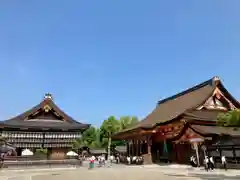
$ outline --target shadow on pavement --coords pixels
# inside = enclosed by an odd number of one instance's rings
[[[163,174],[167,176],[178,177],[185,177],[200,178],[202,180],[238,180],[240,179],[240,175],[232,176],[228,176],[221,174],[193,174],[185,175],[169,174]]]

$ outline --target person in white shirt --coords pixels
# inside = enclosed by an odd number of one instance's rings
[[[221,159],[222,163],[226,172],[227,169],[227,164],[225,156],[222,156]]]
[[[102,164],[105,165],[105,156],[104,153],[101,157]]]
[[[193,168],[194,166],[194,157],[192,155],[190,158],[190,163]]]
[[[210,167],[211,165],[210,169],[213,170],[214,168],[214,162],[213,157],[210,157]]]
[[[205,170],[208,171],[209,169],[209,159],[206,155],[204,159]]]
[[[93,156],[89,158],[89,169],[95,168],[94,167],[95,156]]]
[[[196,158],[193,156],[191,156],[190,160],[192,167],[196,167],[197,165]]]
[[[137,157],[135,156],[132,157],[132,162],[135,163],[136,163],[136,161]]]
[[[127,161],[130,166],[131,163],[131,159],[128,155],[127,157]]]
[[[98,156],[97,158],[99,166],[100,168],[102,165],[102,160],[101,156]]]
[[[110,165],[112,165],[114,158],[114,156],[112,154],[110,157]]]

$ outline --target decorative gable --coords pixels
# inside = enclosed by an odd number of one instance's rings
[[[66,114],[53,102],[53,98],[51,94],[50,93],[46,93],[43,100],[41,103],[27,111],[9,120],[15,120],[13,119],[20,120],[36,120],[40,119],[45,120],[51,120],[75,122],[71,117]]]
[[[33,114],[31,114],[24,119],[27,120],[32,119],[30,120],[37,119],[53,120],[61,120],[62,122],[63,118],[54,111],[50,109],[40,109],[40,110]]]
[[[91,125],[87,124],[84,124],[75,120],[59,108],[53,101],[52,95],[48,93],[40,103],[28,110],[14,117],[9,119],[2,122],[3,128],[6,127],[12,128],[11,127],[23,129],[33,129],[46,130],[53,129],[58,131],[67,130],[83,130],[87,129]]]
[[[216,88],[213,93],[211,97],[206,101],[205,102],[202,106],[201,106],[196,109],[202,110],[200,109],[204,109],[215,110],[213,109],[220,110],[229,110],[234,109],[236,108],[230,100],[226,98],[222,92],[217,88]]]
[[[53,99],[51,94],[47,93],[46,95],[45,93],[44,99],[38,106],[38,108],[33,108],[36,109],[31,111],[24,119],[25,120],[43,119],[46,120],[64,120],[64,117],[60,115],[57,111],[56,107],[53,104]]]
[[[45,105],[43,108],[43,109],[45,112],[49,112],[52,108],[48,105]]]

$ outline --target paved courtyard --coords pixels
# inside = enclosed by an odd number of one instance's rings
[[[165,179],[174,180],[178,179],[207,180],[235,180],[240,179],[240,171],[236,171],[230,170],[227,172],[217,170],[213,172],[206,172],[202,170],[189,170],[182,168],[172,168],[156,166],[152,167],[151,166],[139,167],[118,166],[114,166],[109,168],[106,167],[89,170],[85,167],[77,168],[47,168],[36,170],[38,169],[12,170],[4,170],[0,172],[0,180],[123,180],[154,180]]]

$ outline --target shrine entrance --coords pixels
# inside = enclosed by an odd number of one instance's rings
[[[193,146],[193,143],[189,141],[194,138],[203,139],[204,142],[204,137],[196,133],[190,128],[188,124],[182,124],[184,123],[174,123],[162,126],[157,127],[156,129],[156,133],[153,134],[152,139],[152,156],[153,162],[157,163],[161,162],[162,163],[166,163],[173,162],[181,164],[188,164],[191,156],[193,155],[196,156],[196,152]],[[197,155],[202,157],[202,152]]]
[[[172,141],[168,141],[154,142],[153,140],[152,149],[152,159],[154,163],[167,163],[175,161],[175,157],[174,144]]]

